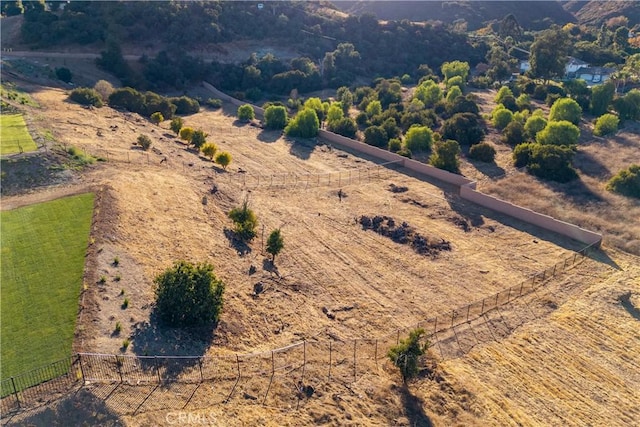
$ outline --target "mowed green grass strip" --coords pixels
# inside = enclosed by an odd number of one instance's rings
[[[61,359],[71,354],[80,293],[82,288],[84,265],[93,211],[94,193],[87,193],[7,211],[0,212],[1,267],[0,288],[1,378],[5,379]]]
[[[28,131],[24,120],[21,114],[5,115],[4,114],[0,116],[0,155],[19,153],[21,147],[23,152],[38,150],[37,147]]]

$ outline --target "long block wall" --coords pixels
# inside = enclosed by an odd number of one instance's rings
[[[459,190],[459,194],[461,198],[503,214],[513,217],[522,221],[590,245],[598,246],[602,240],[603,235],[534,211],[513,204],[500,199],[477,191],[476,182],[463,177],[399,155],[325,130],[319,130],[319,137],[331,142],[373,157],[390,162],[396,162],[406,168],[425,175],[456,186]],[[205,81],[203,85],[221,99],[226,100],[238,106],[245,103],[221,92]],[[264,111],[261,107],[253,106],[257,116],[263,117]]]

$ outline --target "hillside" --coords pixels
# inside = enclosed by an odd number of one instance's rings
[[[631,28],[640,23],[640,3],[633,1],[562,1],[564,9],[573,14],[579,23],[588,25],[599,26],[611,18],[622,16],[628,18],[629,22],[628,27]]]
[[[431,20],[449,23],[463,19],[468,23],[468,29],[473,30],[483,27],[490,21],[503,19],[507,14],[513,14],[523,28],[536,30],[546,28],[553,23],[562,25],[576,20],[572,14],[565,11],[559,3],[554,1],[520,1],[516,2],[498,1],[431,1],[419,2],[398,0],[400,1],[346,1],[334,2],[335,6],[348,13],[358,15],[366,13],[373,13],[381,20],[399,20],[424,21]]]
[[[428,370],[405,390],[389,361],[360,366],[354,383],[349,363],[352,339],[395,337],[394,331],[508,288],[574,254],[579,244],[482,209],[458,202],[451,190],[318,140],[294,140],[235,121],[235,108],[207,110],[184,118],[187,125],[204,129],[221,148],[232,152],[233,162],[226,173],[186,147],[169,132],[167,121],[156,127],[142,117],[108,108],[86,109],[67,101],[64,90],[20,79],[15,82],[34,97],[40,108],[23,107],[34,133],[50,133],[49,152],[61,153],[60,146],[76,145],[106,160],[84,170],[65,169],[61,186],[24,188],[11,197],[3,197],[3,209],[92,188],[100,194],[85,278],[87,285],[75,350],[119,354],[123,337],[132,338],[126,355],[185,354],[214,356],[267,351],[307,339],[309,353],[298,350],[295,356],[312,358],[325,367],[326,353],[314,353],[312,343],[334,342],[334,378],[328,381],[323,368],[308,369],[305,377],[316,393],[301,403],[290,397],[299,371],[278,376],[266,405],[253,399],[269,391],[263,372],[247,371],[236,390],[232,383],[142,385],[116,386],[96,383],[45,408],[11,420],[17,425],[122,424],[134,426],[169,425],[176,410],[205,415],[223,425],[500,425],[511,424],[576,425],[592,424],[623,425],[638,417],[638,322],[640,258],[608,247],[515,304],[491,313],[485,323],[459,326],[458,335],[479,340],[465,345],[460,358],[441,360],[433,348],[438,367]],[[152,319],[152,277],[178,258],[211,261],[228,287],[222,320],[210,342],[174,331],[157,328]],[[286,246],[273,267],[265,261],[258,238],[244,255],[231,246],[223,230],[231,225],[225,213],[248,195],[265,231],[281,226]],[[432,237],[451,241],[454,249],[429,258],[354,224],[354,217],[380,214],[408,223]],[[153,149],[145,154],[131,144],[140,133],[152,137]],[[3,187],[13,176],[19,162],[3,162]],[[120,293],[124,289],[132,304],[123,311]],[[115,321],[123,322],[122,336],[112,335]],[[258,281],[265,285],[261,295],[252,295]],[[616,157],[609,152],[594,151],[594,156]],[[104,287],[97,283],[101,275],[108,279]],[[231,405],[220,403],[232,393]],[[471,225],[467,232],[460,227],[461,221]],[[322,308],[335,312],[333,320]],[[621,408],[623,417],[611,408]]]

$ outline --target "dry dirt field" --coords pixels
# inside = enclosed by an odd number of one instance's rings
[[[185,118],[185,125],[205,130],[220,149],[231,152],[234,160],[226,172],[194,153],[171,135],[167,121],[156,127],[138,116],[105,108],[88,110],[67,101],[63,90],[22,83],[42,107],[30,109],[32,132],[50,131],[56,141],[47,147],[74,145],[106,159],[82,171],[67,172],[57,185],[3,196],[1,208],[5,209],[74,192],[95,191],[98,195],[75,351],[120,354],[123,337],[132,338],[127,355],[218,355],[269,350],[305,339],[340,340],[381,337],[519,283],[580,249],[582,245],[459,201],[454,194],[422,178],[409,175],[318,141],[289,141],[272,132],[236,123],[233,109],[203,112]],[[554,279],[544,299],[550,310],[527,321],[504,338],[474,347],[465,357],[440,362],[432,373],[403,390],[390,363],[350,384],[335,382],[317,384],[318,394],[296,411],[289,407],[262,406],[239,400],[227,405],[211,404],[215,397],[200,389],[188,410],[206,415],[221,425],[431,425],[632,425],[640,416],[640,332],[637,308],[640,304],[640,258],[605,246],[603,254]],[[153,277],[179,259],[211,262],[226,285],[224,312],[211,342],[158,328],[151,322]],[[171,410],[155,406],[135,415],[120,413],[114,399],[103,402],[108,393],[96,386],[66,399],[53,409],[30,416],[27,422],[63,422],[79,402],[93,408],[78,420],[92,424],[167,425]],[[360,216],[385,215],[410,225],[433,241],[448,240],[453,249],[428,258],[356,224]],[[242,255],[232,246],[223,231],[232,225],[226,214],[246,197],[259,218],[259,235]],[[286,246],[272,267],[261,247],[262,234],[281,227]],[[140,133],[152,137],[153,149],[145,154],[132,145]],[[263,282],[265,291],[255,298],[252,294],[256,282]],[[124,325],[120,336],[112,336],[117,321]],[[406,192],[391,192],[392,185],[408,187]],[[325,315],[323,307],[336,312],[335,320]],[[123,290],[131,305],[122,310]],[[618,299],[631,292],[626,307]],[[166,390],[179,396],[193,391]]]

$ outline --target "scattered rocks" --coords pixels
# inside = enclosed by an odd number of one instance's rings
[[[264,291],[264,285],[262,282],[258,282],[254,284],[253,291],[253,296],[257,296],[258,295]]]
[[[390,238],[395,242],[401,244],[409,244],[418,253],[422,255],[428,255],[434,257],[444,250],[451,251],[451,243],[442,239],[436,240],[428,238],[418,233],[407,222],[402,222],[400,226],[396,226],[396,222],[393,218],[386,216],[377,216],[371,217],[365,216],[361,216],[359,222],[364,230],[370,229],[382,235]]]
[[[458,216],[453,216],[448,218],[448,220],[460,228],[464,231],[467,232],[471,231],[471,227],[467,220]]]
[[[393,193],[402,193],[408,191],[408,187],[404,186],[396,186],[395,184],[391,183],[389,186],[389,191],[391,191]]]
[[[334,313],[326,307],[322,307],[322,311],[329,319],[334,320],[335,320],[336,317]]]
[[[255,274],[257,270],[257,268],[253,265],[252,264],[249,268],[248,274],[251,275]]]

